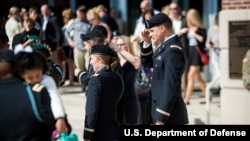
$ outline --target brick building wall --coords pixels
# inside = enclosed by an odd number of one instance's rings
[[[250,9],[250,0],[223,0],[221,1],[222,5],[222,10],[229,10],[244,9]]]

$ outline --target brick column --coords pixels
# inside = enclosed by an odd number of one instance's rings
[[[222,10],[229,10],[244,9],[250,9],[250,0],[222,0],[221,2],[222,6]]]

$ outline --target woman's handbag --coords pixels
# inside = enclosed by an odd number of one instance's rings
[[[209,62],[209,55],[207,51],[203,53],[204,52],[201,52],[200,48],[197,46],[195,46],[195,47],[199,54],[201,58],[201,60],[203,64],[203,65],[207,65]]]
[[[135,80],[135,90],[137,95],[139,95],[145,93],[149,91],[151,87],[151,76],[145,72],[144,68],[141,64],[140,66],[137,73]]]
[[[73,133],[65,133],[67,132],[60,133],[56,130],[54,130],[52,134],[52,136],[51,136],[53,141],[79,141],[77,134]]]

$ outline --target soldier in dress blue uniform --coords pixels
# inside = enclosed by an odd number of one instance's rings
[[[103,45],[105,44],[105,40],[107,36],[107,31],[105,27],[101,25],[96,25],[92,30],[85,34],[81,34],[80,36],[85,45],[85,49],[89,52],[90,52],[92,46],[99,44],[99,45]],[[78,79],[80,83],[87,86],[90,76],[94,74],[94,72],[91,64],[89,64],[87,72],[80,70],[80,68],[76,68],[75,71],[75,75]]]
[[[97,45],[102,45],[106,44],[105,41],[107,37],[107,31],[105,27],[101,25],[96,25],[92,30],[85,34],[81,34],[80,36],[85,45],[85,49],[89,52],[90,52],[92,46]],[[88,84],[89,79],[94,73],[93,68],[91,64],[89,64],[87,72],[83,71],[78,68],[75,69],[75,75],[78,79],[81,84],[87,86]],[[122,76],[122,70],[120,65],[117,65],[113,70],[121,74]],[[117,54],[114,50],[114,54],[115,52],[118,58],[118,56]]]
[[[184,102],[182,97],[181,84],[181,80],[185,67],[184,48],[177,35],[173,32],[171,19],[167,15],[160,13],[155,15],[149,20],[145,22],[146,29],[142,32],[142,36],[144,40],[141,44],[141,57],[143,61],[142,63],[144,66],[153,67],[151,91],[152,92],[151,103],[151,113],[153,124],[159,125],[168,124],[188,124],[188,116],[186,106]]]
[[[50,98],[47,89],[42,85],[38,84],[34,85],[30,85],[26,84],[20,79],[13,76],[14,54],[13,50],[5,49],[0,49],[0,114],[1,112],[0,121],[0,141],[22,141],[26,140],[29,141],[33,140],[46,141],[51,141],[51,135],[55,125],[55,120],[52,113],[50,103]],[[35,102],[33,106],[31,101],[29,97],[29,92],[33,93],[34,98],[36,102]],[[32,109],[35,107],[37,108],[36,110]]]
[[[105,45],[96,45],[91,48],[90,57],[91,60],[90,63],[92,66],[95,73],[91,76],[88,83],[88,87],[86,95],[87,96],[86,107],[86,111],[84,133],[84,139],[85,141],[89,140],[94,141],[119,141],[119,125],[118,120],[116,117],[117,104],[122,93],[123,87],[123,80],[119,73],[112,71],[112,68],[116,67],[119,63],[118,59],[115,53],[109,46]]]

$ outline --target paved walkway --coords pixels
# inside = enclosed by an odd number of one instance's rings
[[[81,86],[77,84],[78,85],[67,87],[63,87],[59,88],[65,107],[68,117],[73,129],[73,132],[77,134],[80,140],[82,140],[84,123],[85,103],[86,97],[85,99],[85,95],[81,90]],[[200,96],[202,95],[200,91],[195,91],[192,96],[189,105],[187,105],[188,112],[190,125],[205,124],[220,124],[220,110],[219,103],[220,105],[220,100],[218,95],[212,95],[212,100],[210,103],[210,107],[205,104],[198,103],[204,99]]]

